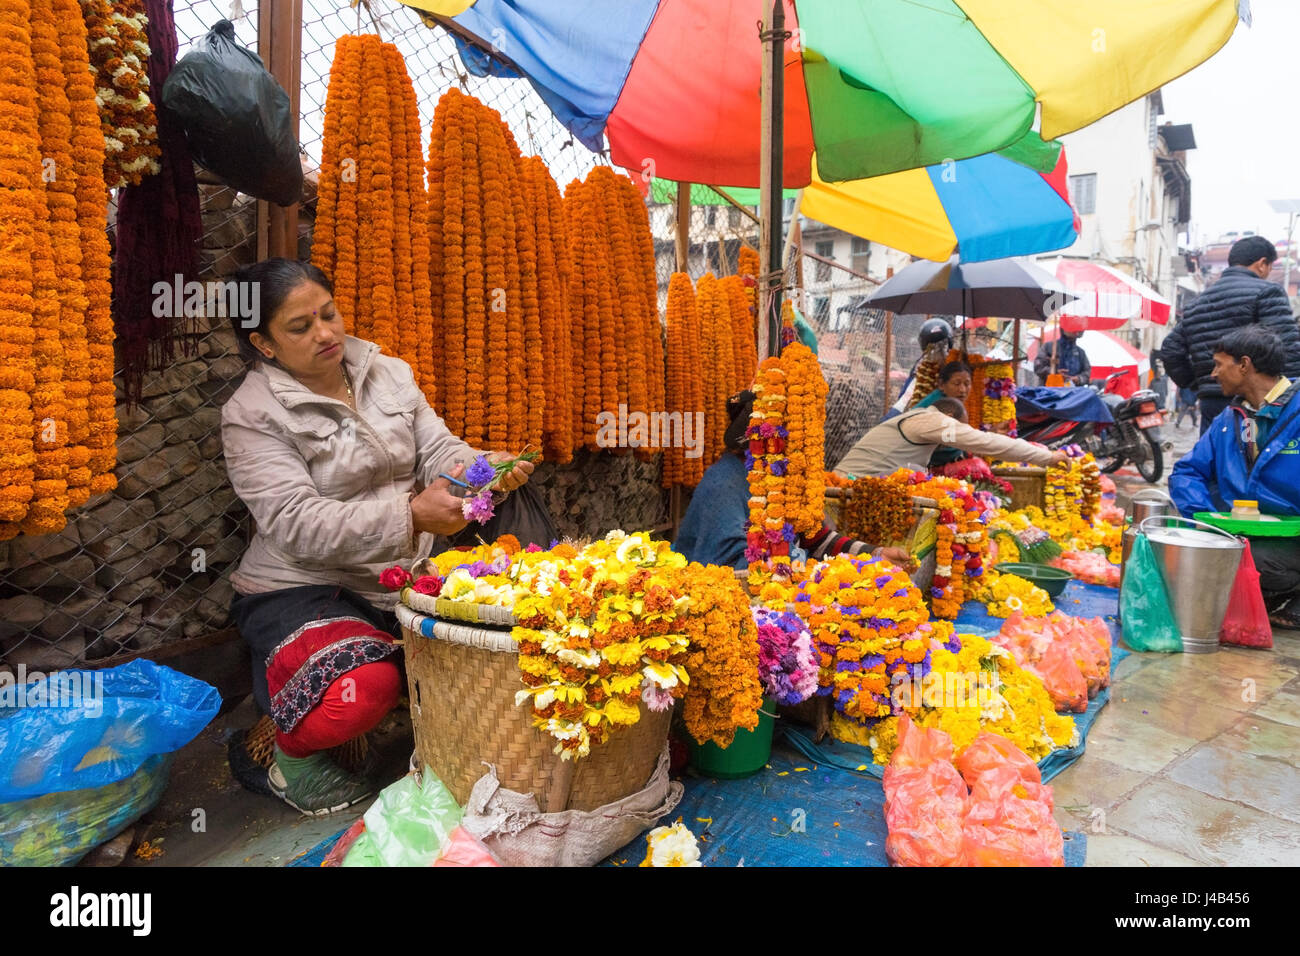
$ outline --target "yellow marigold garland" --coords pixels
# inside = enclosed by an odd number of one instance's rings
[[[321,169],[318,178],[317,210],[313,228],[312,261],[331,278],[334,288],[333,296],[347,333],[357,335],[357,195],[356,166],[359,155],[361,97],[361,45],[353,35],[338,38],[330,71],[324,113]]]
[[[669,413],[680,413],[683,421],[697,409],[692,386],[698,383],[699,377],[691,373],[691,349],[695,347],[693,337],[698,321],[695,291],[687,273],[676,272],[670,277],[666,310],[667,338],[666,404]],[[691,459],[685,458],[685,449],[679,446],[666,449],[663,458],[663,475],[662,484],[666,487],[691,484]]]
[[[130,184],[139,184],[144,177],[159,173],[156,110],[150,99],[147,65],[150,54],[146,33],[147,19],[139,0],[80,0],[89,43],[89,50],[106,150],[103,175],[108,187],[114,189]]]
[[[787,377],[787,416],[789,432],[789,460],[786,493],[787,514],[795,531],[804,535],[817,531],[823,525],[825,484],[824,471],[824,428],[828,388],[816,356],[802,343],[792,343],[782,351],[781,358]]]

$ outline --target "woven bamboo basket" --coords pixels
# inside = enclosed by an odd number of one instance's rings
[[[994,475],[1012,484],[1012,493],[1009,510],[1017,510],[1030,506],[1045,508],[1046,468],[1030,466],[1032,467],[992,468]]]
[[[402,602],[414,610],[446,620],[476,624],[510,627],[519,622],[510,609],[492,605],[450,600],[439,596],[424,595],[409,588],[403,589],[401,596]]]
[[[428,765],[462,805],[468,800],[472,787],[486,771],[485,762],[494,764],[502,788],[534,795],[542,813],[572,810],[592,811],[642,790],[651,776],[667,739],[671,711],[656,713],[642,707],[640,720],[632,726],[618,728],[603,745],[593,745],[589,756],[565,761],[553,752],[555,739],[532,726],[530,707],[515,705],[515,695],[523,686],[516,644],[507,631],[429,620],[399,605],[397,611],[403,627],[417,765]]]

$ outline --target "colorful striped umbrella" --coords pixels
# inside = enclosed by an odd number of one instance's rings
[[[802,191],[800,212],[809,218],[922,258],[943,262],[955,255],[967,263],[1038,253],[1066,247],[1076,240],[1080,222],[1067,197],[1065,155],[1063,150],[1051,174],[1043,174],[999,153],[919,170],[911,170],[843,184],[814,183]],[[726,199],[708,187],[692,185],[691,202],[698,205],[726,204]],[[658,202],[672,202],[677,184],[655,178],[651,184],[651,197]],[[758,189],[728,188],[726,194],[741,205],[753,206],[759,203]],[[786,190],[787,197],[797,195],[799,191]]]
[[[1052,264],[1043,263],[1077,298],[1063,307],[1060,314],[1062,326],[1068,331],[1117,329],[1131,322],[1136,327],[1152,324],[1167,325],[1171,314],[1170,302],[1153,288],[1103,263],[1086,260],[1058,258]]]
[[[888,0],[786,0],[782,150],[783,185],[794,188],[856,180],[973,157],[1077,130],[1188,71],[1218,50],[1233,33],[1244,0]],[[593,152],[606,149],[617,165],[678,181],[729,186],[759,186],[761,21],[762,0],[406,0],[406,5],[432,13],[459,38],[466,67],[479,75],[526,76],[559,119]]]

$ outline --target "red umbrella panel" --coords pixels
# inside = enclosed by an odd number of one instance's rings
[[[1171,311],[1169,301],[1148,285],[1105,264],[1093,261],[1058,258],[1048,267],[1065,288],[1079,298],[1064,305],[1059,312],[1061,323],[1067,331],[1118,329],[1130,322],[1139,325],[1146,323],[1167,325]]]

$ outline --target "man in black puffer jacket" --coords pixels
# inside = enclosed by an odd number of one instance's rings
[[[1300,377],[1300,330],[1292,313],[1287,294],[1280,285],[1266,280],[1277,255],[1274,245],[1260,236],[1249,236],[1235,242],[1229,251],[1228,268],[1192,305],[1161,345],[1160,352],[1169,376],[1179,387],[1195,389],[1200,401],[1201,434],[1229,403],[1212,377],[1214,344],[1227,333],[1253,323],[1263,324],[1280,336],[1287,358],[1285,375],[1294,380]]]

